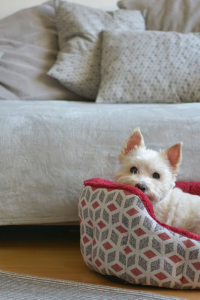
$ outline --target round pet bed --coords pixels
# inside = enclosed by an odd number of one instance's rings
[[[186,231],[163,224],[156,220],[151,202],[146,195],[137,188],[124,185],[115,184],[109,181],[97,178],[85,181],[80,194],[79,203],[79,217],[81,229],[81,251],[85,262],[89,268],[102,274],[116,276],[131,283],[136,284],[150,285],[178,289],[191,289],[200,288],[200,236]],[[200,195],[200,183],[195,182],[185,183],[178,182],[176,186],[187,192]]]

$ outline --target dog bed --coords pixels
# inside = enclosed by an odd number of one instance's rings
[[[193,289],[200,288],[200,236],[187,231],[166,225],[159,222],[154,215],[152,204],[146,195],[137,188],[124,185],[115,184],[109,181],[97,178],[85,181],[79,197],[79,216],[81,231],[81,250],[83,258],[89,268],[102,274],[116,276],[133,284],[151,285],[176,289]],[[200,183],[195,182],[185,183],[178,182],[176,186],[187,192],[200,195]]]

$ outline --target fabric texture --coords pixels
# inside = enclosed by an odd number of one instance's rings
[[[1,58],[2,57],[4,53],[2,52],[0,52],[0,60]]]
[[[71,100],[83,100],[83,98],[69,91],[55,79],[47,75],[48,70],[52,67],[56,60],[58,49],[58,42],[57,31],[55,21],[55,11],[51,0],[42,5],[22,10],[4,19],[0,20],[0,52],[4,52],[4,54],[0,60],[0,100],[60,100],[66,99]]]
[[[200,49],[200,34],[184,34],[173,32],[164,32],[148,31],[138,32],[128,31],[124,32],[114,31],[104,31],[103,36],[101,73],[101,82],[96,102],[101,103],[168,103],[191,102],[200,101],[200,75],[198,71],[200,67],[200,59],[199,55]]]
[[[135,9],[145,11],[146,28],[147,30],[170,31],[175,31],[184,33],[195,32],[200,32],[200,2],[197,0],[123,0],[118,2],[118,6],[121,8],[130,9],[136,10]]]
[[[199,195],[200,197],[200,183],[198,182],[192,182],[188,183],[184,182],[178,182],[176,183],[176,187],[177,187],[181,189],[186,193],[192,194],[195,195]]]
[[[57,60],[55,64],[48,73],[50,75],[57,79],[70,90],[89,99],[95,99],[97,95],[100,82],[100,73],[102,34],[101,33],[104,29],[117,30],[145,30],[145,24],[144,19],[140,11],[130,11],[120,10],[112,12],[107,12],[100,10],[77,4],[58,0],[54,0],[55,5],[57,26],[59,37],[60,53],[59,51]]]
[[[100,177],[113,181],[113,175],[119,170],[118,155],[125,140],[136,126],[140,126],[147,148],[157,151],[165,149],[178,142],[183,142],[183,159],[177,179],[179,181],[200,181],[200,162],[199,158],[200,140],[200,104],[196,103],[172,105],[150,104],[116,104],[102,104],[66,101],[8,101],[1,101],[0,118],[0,163],[1,167],[0,178],[0,225],[23,224],[50,224],[78,221],[78,196],[83,183],[87,178]]]
[[[165,296],[160,294],[148,292],[127,289],[110,287],[91,284],[81,283],[73,281],[53,279],[25,275],[2,271],[0,271],[0,286],[1,292],[0,299],[3,300],[28,300],[26,299],[33,300],[45,300],[49,299],[54,300],[75,300],[113,300],[111,299],[120,300],[123,298],[125,300],[136,300],[140,299],[151,300],[184,300],[184,299],[175,297]]]
[[[177,229],[160,223],[156,219],[153,213],[153,208],[151,203],[147,196],[136,188],[124,185],[120,185],[99,179],[85,181],[80,194],[79,203],[79,215],[81,227],[81,250],[84,260],[89,268],[102,274],[107,275],[113,275],[134,284],[150,285],[176,289],[199,289],[200,266],[199,262],[200,256],[200,237],[185,230]]]

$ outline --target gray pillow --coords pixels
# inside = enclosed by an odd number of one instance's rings
[[[57,31],[55,21],[55,12],[52,1],[50,1],[41,5],[20,11],[4,19],[0,20],[0,52],[5,52],[0,60],[0,100],[14,99],[29,100],[60,100],[64,99],[71,100],[81,100],[81,97],[70,92],[55,79],[47,75],[48,70],[52,67],[56,60],[58,49],[58,42]]]
[[[190,102],[200,101],[200,40],[200,34],[183,34],[175,32],[160,32],[156,31],[132,32],[104,31],[103,38],[101,72],[102,79],[97,99],[97,103],[156,103],[167,103]]]
[[[57,79],[70,90],[89,99],[95,99],[97,95],[100,82],[101,43],[102,39],[102,35],[101,32],[105,29],[113,30],[117,29],[124,30],[145,30],[145,24],[144,19],[140,11],[132,11],[120,10],[112,12],[107,12],[100,10],[77,4],[56,0],[55,5],[57,25],[59,36],[59,43],[61,51],[59,52],[56,64],[53,67],[48,73],[50,75]]]
[[[146,10],[146,30],[175,31],[184,33],[195,32],[200,32],[200,0],[123,0],[118,2],[118,6],[121,8],[136,10],[134,9]]]

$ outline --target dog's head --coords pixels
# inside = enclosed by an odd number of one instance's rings
[[[121,165],[119,172],[114,175],[114,179],[117,183],[130,185],[137,187],[143,191],[153,203],[160,201],[165,198],[165,197],[174,186],[175,184],[176,176],[179,170],[179,166],[181,162],[182,157],[181,152],[182,143],[176,144],[165,150],[158,152],[152,150],[146,149],[143,137],[138,126],[138,128],[134,129],[134,130],[125,142],[118,157]]]

